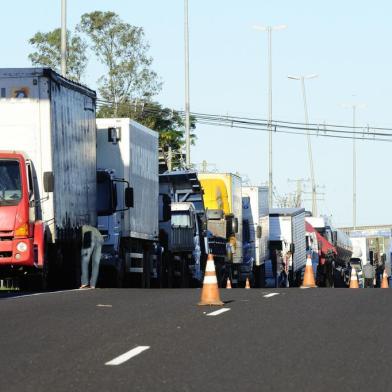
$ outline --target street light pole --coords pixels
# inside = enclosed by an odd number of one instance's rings
[[[353,227],[355,230],[356,226],[356,137],[355,133],[356,119],[356,105],[352,105],[353,123]]]
[[[357,210],[356,206],[357,202],[357,183],[356,168],[357,164],[356,153],[356,130],[355,132],[356,124],[356,117],[357,109],[366,107],[366,105],[362,103],[354,103],[350,104],[342,104],[342,107],[352,109],[353,135],[353,144],[352,148],[353,158],[352,156],[353,162],[353,191],[352,198],[353,206],[352,204],[353,212],[352,210],[353,218],[353,227],[355,230],[357,223],[357,218],[356,220]]]
[[[311,179],[312,189],[312,215],[316,217],[318,213],[317,210],[317,192],[315,179],[313,159],[312,152],[311,139],[309,129],[309,123],[307,102],[306,98],[305,79],[311,79],[316,77],[319,75],[313,74],[310,75],[302,76],[288,76],[289,79],[300,80],[301,84],[301,88],[304,108],[306,129],[307,129],[308,159],[309,157]]]
[[[185,14],[184,17],[184,21],[185,27],[184,25],[185,60],[185,125],[186,147],[186,167],[190,169],[190,109],[189,86],[189,27],[188,14],[189,16],[188,9],[188,0],[184,0],[184,10]]]
[[[67,39],[67,23],[66,19],[67,15],[66,16],[67,8],[67,0],[61,0],[61,72],[62,76],[66,77],[67,70],[66,67],[67,47],[66,43]]]
[[[269,140],[269,199],[269,208],[273,208],[273,151],[272,128],[272,31],[282,30],[288,27],[285,25],[280,25],[276,26],[254,26],[254,29],[267,32],[268,59],[268,118]]]

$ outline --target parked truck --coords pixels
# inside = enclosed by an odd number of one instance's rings
[[[114,283],[120,287],[124,281],[140,287],[150,287],[152,280],[159,280],[160,256],[160,250],[158,244],[158,197],[159,193],[158,164],[158,133],[128,118],[112,118],[108,119],[97,119],[97,157],[98,179],[98,228],[105,238],[103,247],[101,267],[114,273]]]
[[[127,119],[98,120],[100,127],[97,138],[95,108],[96,95],[94,91],[64,78],[49,69],[0,69],[0,276],[19,280],[23,286],[32,281],[55,287],[77,287],[80,283],[80,263],[81,227],[86,224],[98,227],[105,239],[102,255],[102,267],[112,266],[113,275],[112,284],[121,285],[128,272],[137,272],[144,286],[149,286],[153,264],[159,261],[159,251],[157,246],[158,230],[158,145],[156,133]]]
[[[316,285],[319,287],[334,287],[334,281],[335,261],[337,257],[337,253],[336,248],[311,225],[306,218],[306,222],[307,250],[314,261],[315,257],[317,261],[316,276]]]
[[[333,265],[332,269],[333,273],[333,286],[340,287],[344,287],[348,285],[350,280],[350,260],[352,255],[353,249],[351,241],[347,234],[342,231],[335,229],[327,217],[307,217],[306,220],[334,249],[335,256],[333,260]],[[331,280],[330,276],[326,276],[327,280]],[[327,271],[331,271],[329,267]]]
[[[200,286],[205,266],[208,249],[208,242],[206,232],[206,219],[201,186],[196,171],[181,170],[162,173],[159,177],[159,198],[160,212],[159,219],[160,241],[163,251],[162,258],[161,285],[170,287],[177,286],[183,287]]]
[[[302,276],[306,262],[305,220],[305,210],[302,208],[275,208],[269,210],[269,243],[272,265],[272,274],[274,278],[276,287],[300,286],[302,280]]]
[[[240,273],[240,266],[243,260],[242,239],[242,205],[241,178],[235,174],[229,173],[199,173],[198,177],[202,186],[204,192],[203,199],[206,210],[207,226],[207,234],[209,241],[210,251],[213,253],[216,266],[219,284],[223,287],[229,275],[234,285],[238,284]],[[222,240],[225,245],[222,247]]]
[[[43,277],[44,282],[49,281],[57,286],[76,286],[80,277],[79,258],[80,240],[79,229],[84,224],[96,225],[96,171],[95,92],[65,78],[46,68],[31,69],[0,69],[0,274],[4,277],[18,277],[24,282],[33,277]]]
[[[265,268],[266,262],[269,258],[269,227],[268,204],[268,187],[242,186],[242,204],[243,208],[242,212],[243,220],[243,262],[240,268],[241,272],[240,279],[243,283],[247,276],[251,276],[252,283],[257,287],[265,287]]]

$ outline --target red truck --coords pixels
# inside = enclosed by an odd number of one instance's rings
[[[0,275],[2,279],[10,277],[21,281],[23,286],[47,281],[49,274],[55,287],[76,286],[80,271],[78,263],[80,252],[80,227],[85,224],[96,225],[97,218],[96,205],[96,159],[95,92],[62,77],[49,69],[41,68],[31,69],[0,69]]]

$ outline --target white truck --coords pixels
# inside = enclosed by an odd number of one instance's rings
[[[51,70],[43,68],[30,69],[0,69],[0,276],[21,281],[21,287],[31,283],[48,283],[53,287],[78,287],[80,283],[80,265],[81,227],[86,224],[99,227],[105,237],[102,265],[114,266],[116,282],[121,282],[126,272],[137,272],[144,286],[149,286],[152,262],[157,262],[158,214],[158,137],[156,133],[127,119],[99,120],[100,128],[97,136],[95,107],[96,95],[94,91],[64,78]]]
[[[66,79],[47,68],[0,69],[0,275],[7,277],[43,277],[57,287],[78,285],[80,277],[80,227],[84,224],[96,225],[96,163],[95,92],[85,87]]]
[[[242,186],[242,198],[243,238],[243,246],[244,260],[241,269],[241,275],[253,273],[253,282],[256,287],[265,287],[265,266],[266,262],[269,258],[269,227],[268,204],[268,187],[246,186]]]
[[[306,262],[306,253],[305,210],[302,208],[274,208],[269,211],[269,244],[272,263],[272,270],[276,287],[281,286],[299,286],[302,280],[302,276]]]
[[[150,287],[151,279],[158,279],[159,259],[158,237],[159,233],[158,225],[159,221],[158,212],[159,183],[158,172],[158,133],[128,118],[111,118],[109,119],[97,119],[97,166],[100,177],[98,183],[98,228],[105,237],[101,264],[103,269],[111,269],[114,274],[114,285],[122,286],[124,279],[134,285],[145,287]]]

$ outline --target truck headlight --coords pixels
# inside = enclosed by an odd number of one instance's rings
[[[16,249],[20,252],[26,252],[28,248],[27,244],[23,242],[19,242],[16,247]]]

